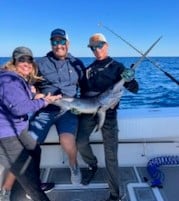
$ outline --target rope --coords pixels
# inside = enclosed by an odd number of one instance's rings
[[[147,170],[149,174],[152,179],[151,183],[151,187],[162,187],[162,182],[164,181],[164,177],[165,177],[163,172],[159,169],[160,166],[165,165],[178,165],[179,163],[179,156],[159,156],[161,157],[156,157],[148,161],[147,168]]]

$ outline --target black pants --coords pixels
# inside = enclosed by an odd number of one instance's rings
[[[40,183],[40,159],[41,151],[40,147],[32,138],[27,132],[28,131],[25,131],[21,133],[21,135],[17,138],[16,136],[12,137],[9,137],[0,139],[0,162],[4,167],[8,169],[15,175],[17,180],[16,183],[19,183],[20,187],[31,197],[33,201],[49,201],[49,200],[45,193],[41,190]],[[21,194],[15,193],[17,194],[12,194],[10,200],[13,201],[23,201],[24,199]]]
[[[106,115],[105,121],[103,126],[101,130],[102,132],[103,139],[104,145],[105,161],[107,173],[107,179],[109,187],[110,192],[113,196],[118,197],[120,196],[119,188],[118,161],[117,153],[118,151],[118,129],[116,113],[117,112],[113,112],[109,113],[109,111]],[[77,143],[78,149],[84,161],[89,165],[93,165],[97,164],[97,159],[93,152],[92,148],[89,142],[90,142],[90,135],[92,132],[98,121],[96,116],[84,114],[83,113],[80,117],[79,126],[77,134]]]

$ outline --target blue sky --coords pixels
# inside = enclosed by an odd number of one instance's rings
[[[87,1],[83,0],[70,0],[66,1],[56,0],[48,0],[44,1],[34,0],[0,0],[0,26],[1,24],[0,33],[0,56],[10,56],[14,48],[18,46],[26,46],[32,49],[35,56],[44,56],[51,48],[49,41],[50,33],[54,28],[62,28],[67,31],[70,39],[70,52],[76,56],[93,56],[89,48],[87,48],[88,39],[93,33],[100,32],[104,34],[110,44],[110,56],[140,56],[137,52],[127,45],[117,37],[102,27],[98,26],[100,21],[144,53],[148,48],[161,34],[163,37],[150,53],[149,56],[179,56],[179,0],[127,0],[123,1],[117,0],[91,0]]]

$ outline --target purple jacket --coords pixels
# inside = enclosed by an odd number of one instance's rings
[[[28,126],[28,116],[27,114],[35,112],[42,108],[45,104],[45,103],[44,99],[32,99],[32,94],[30,88],[30,87],[26,81],[20,76],[14,72],[8,71],[0,71],[0,139],[6,137],[18,135]]]

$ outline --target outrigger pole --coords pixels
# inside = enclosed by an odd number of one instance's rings
[[[99,27],[100,26],[104,28],[119,38],[133,49],[138,52],[141,56],[144,56],[144,54],[130,43],[127,41],[125,39],[115,32],[108,27],[104,25],[101,23],[99,23]],[[178,85],[179,85],[179,81],[175,79],[172,75],[165,71],[156,63],[149,58],[148,57],[144,57],[149,61],[156,67],[161,71],[168,77]]]

